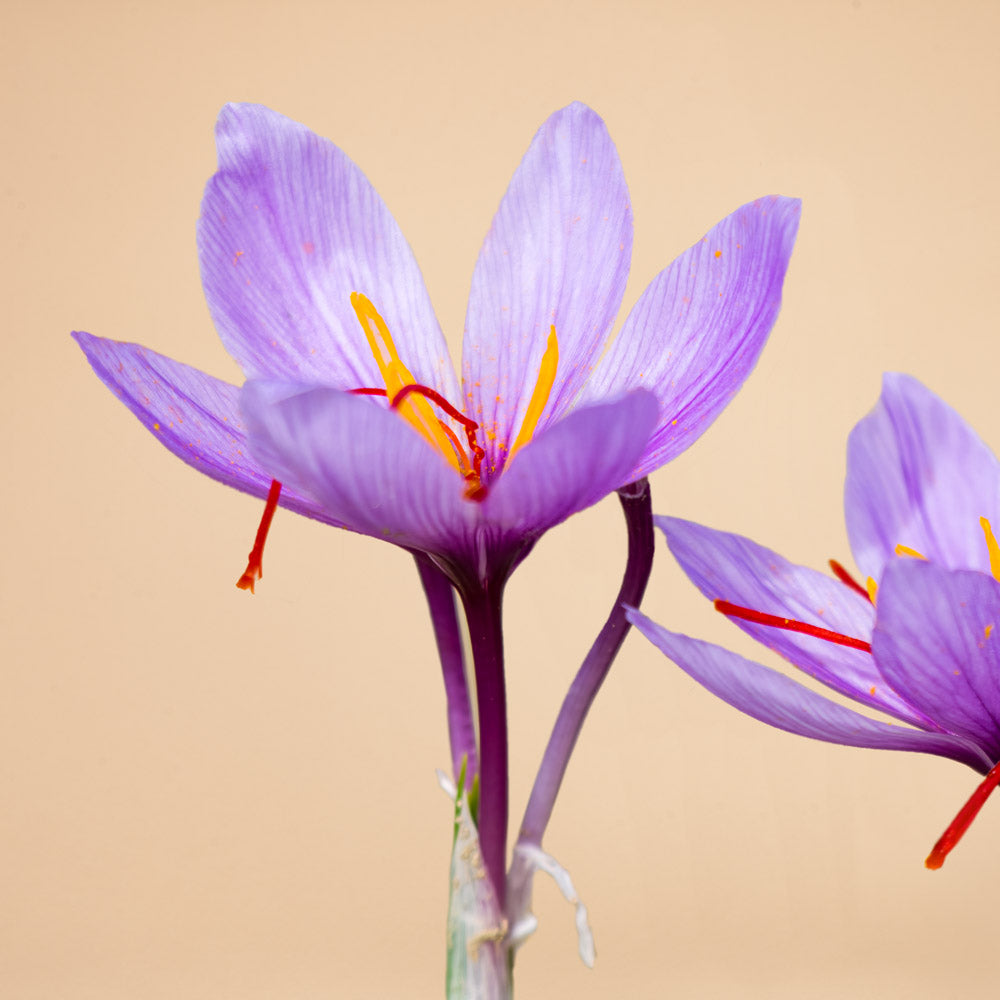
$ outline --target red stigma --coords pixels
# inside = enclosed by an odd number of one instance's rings
[[[263,551],[270,525],[277,507],[282,487],[281,483],[276,480],[272,480],[268,494],[264,511],[259,524],[252,550],[249,554],[246,569],[235,585],[239,588],[254,593],[255,582],[262,577],[262,559]]]
[[[867,590],[853,578],[847,570],[837,560],[829,559],[828,563],[832,571],[839,581],[858,593],[871,603],[871,597]]]
[[[481,468],[485,452],[478,442],[476,434],[479,424],[461,412],[433,388],[413,382],[403,386],[390,400],[390,409],[397,409],[410,394],[417,394],[427,399],[464,428],[468,447],[468,453],[452,429],[442,421],[437,421],[454,448],[460,464],[469,469],[462,476],[468,484],[464,498],[481,503],[486,497],[489,489],[481,483]],[[388,397],[387,390],[371,387],[360,387],[348,390],[350,394]]]
[[[985,803],[987,799],[1000,782],[1000,762],[990,770],[986,777],[975,790],[972,795],[937,842],[925,861],[925,866],[932,870],[940,869],[949,853],[959,842]]]
[[[871,653],[871,646],[869,642],[793,619],[768,614],[736,605],[720,599],[714,602],[715,608],[728,617],[741,619],[777,628],[809,635],[833,643]]]

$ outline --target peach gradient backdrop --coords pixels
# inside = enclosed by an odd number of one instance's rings
[[[755,375],[706,438],[653,480],[655,508],[755,536],[806,564],[849,558],[841,511],[844,439],[875,401],[882,369],[909,370],[958,406],[989,442],[1000,446],[997,151],[999,7],[991,2],[592,3],[84,2],[4,2],[0,58],[4,120],[2,242],[4,286],[2,601],[3,668],[0,716],[0,996],[14,1000],[294,1000],[441,996],[450,814],[433,772],[448,762],[441,683],[413,565],[400,550],[279,513],[256,598],[234,589],[262,506],[203,479],[162,450],[93,376],[68,334],[74,328],[141,343],[227,378],[239,376],[215,337],[200,291],[193,232],[203,185],[214,168],[213,118],[226,100],[262,101],[336,141],[367,171],[409,238],[456,351],[474,255],[511,173],[540,121],[573,98],[589,102],[607,119],[630,181],[637,230],[628,307],[654,273],[737,205],[768,192],[801,195],[805,212],[782,315]],[[547,880],[537,886],[541,930],[517,960],[518,998],[914,998],[995,996],[1000,802],[992,802],[944,871],[927,873],[921,860],[976,779],[949,761],[816,745],[753,723],[710,697],[633,635],[587,725],[547,838],[590,906],[599,955],[592,973],[577,961],[571,912]],[[612,599],[624,553],[613,499],[549,534],[512,581],[507,606],[514,823],[562,693]],[[645,610],[675,626],[749,650],[684,581],[661,546]]]

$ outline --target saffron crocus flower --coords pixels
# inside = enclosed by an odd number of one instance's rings
[[[848,444],[845,510],[850,544],[864,583],[857,581],[837,562],[831,561],[833,577],[793,563],[746,538],[674,518],[656,518],[676,559],[693,583],[742,629],[827,687],[906,725],[870,718],[819,695],[782,674],[706,642],[670,632],[633,610],[629,619],[674,662],[713,693],[753,717],[790,732],[844,745],[932,753],[963,762],[987,777],[927,859],[928,867],[939,867],[1000,777],[1000,554],[993,530],[1000,516],[1000,463],[956,412],[912,377],[887,373],[878,404],[852,431]]]
[[[416,554],[434,621],[445,672],[455,772],[479,782],[478,837],[500,909],[504,907],[507,810],[507,758],[500,601],[505,581],[546,529],[660,466],[688,447],[718,415],[752,368],[779,310],[782,284],[798,223],[799,202],[774,196],[742,206],[656,277],[631,311],[615,341],[607,346],[628,276],[632,238],[631,205],[617,153],[600,117],[577,103],[547,119],[517,169],[484,242],[472,279],[459,381],[411,250],[376,191],[344,153],[302,126],[258,105],[229,105],[218,121],[219,168],[204,193],[198,238],[203,284],[217,331],[248,379],[241,389],[136,345],[76,334],[95,371],[167,448],[208,476],[269,501],[243,584],[259,578],[261,547],[275,505],[394,543]],[[477,674],[478,747],[455,624],[452,587],[460,595],[468,621]]]

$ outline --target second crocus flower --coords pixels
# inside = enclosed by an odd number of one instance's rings
[[[1000,462],[956,412],[911,376],[886,374],[878,406],[855,427],[849,439],[845,504],[848,533],[860,580],[831,560],[831,576],[793,563],[748,539],[675,518],[657,518],[672,552],[693,583],[742,629],[827,687],[906,725],[870,718],[823,697],[782,674],[712,644],[669,631],[633,609],[628,615],[635,626],[694,679],[739,710],[781,729],[822,740],[854,746],[928,752],[960,761],[988,777],[928,858],[928,867],[939,867],[1000,776],[1000,550],[993,531],[1000,517]]]

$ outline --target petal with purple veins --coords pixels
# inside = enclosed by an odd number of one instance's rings
[[[657,395],[663,417],[643,462],[642,473],[647,474],[683,452],[706,430],[740,387],[755,364],[779,312],[783,283],[799,223],[800,203],[797,198],[769,197],[747,204],[730,215],[656,277],[632,309],[620,333],[585,388],[583,398],[590,400],[641,386]]]
[[[888,566],[879,589],[877,619],[872,641],[873,653],[884,676],[900,694],[943,727],[977,742],[994,762],[1000,758],[1000,584],[990,576],[971,570],[950,570],[921,560],[899,559]]]
[[[959,736],[904,727],[869,718],[818,695],[782,674],[712,644],[668,631],[635,610],[629,610],[628,618],[650,641],[690,676],[715,695],[751,717],[783,730],[823,741],[858,747],[926,752],[950,758],[967,764],[983,774],[991,763],[974,743]]]
[[[491,529],[511,538],[534,538],[571,515],[597,502],[609,493],[635,479],[634,469],[657,418],[658,408],[653,395],[639,390],[613,403],[578,409],[536,438],[516,456],[492,489],[483,506],[483,514]]]
[[[526,412],[552,325],[556,327],[560,354],[556,380],[538,430],[558,419],[572,404],[606,340],[621,302],[630,266],[632,227],[629,197],[617,151],[601,119],[587,106],[575,103],[551,116],[537,133],[513,177],[484,242],[473,274],[463,349],[463,375],[466,411],[488,431],[487,454],[495,467],[513,442]]]
[[[946,403],[911,376],[887,372],[878,404],[852,430],[848,443],[845,509],[848,533],[855,560],[862,572],[878,579],[899,543],[944,566],[990,571],[989,557],[979,519],[984,516],[1000,531],[1000,463],[974,430]]]
[[[473,529],[478,505],[463,498],[464,484],[458,473],[405,421],[381,402],[323,387],[298,386],[252,381],[244,386],[240,400],[252,453],[273,476],[316,498],[328,514],[352,530],[394,542],[402,546],[445,555],[467,555],[473,548]]]
[[[875,616],[872,604],[839,581],[806,567],[791,563],[777,553],[739,535],[718,531],[678,518],[658,517],[655,522],[663,530],[672,553],[693,583],[711,600],[721,599],[766,614],[789,618],[865,641],[870,638]],[[741,619],[733,619],[739,627],[820,682],[849,697],[916,725],[928,725],[930,720],[893,691],[870,654],[811,636]]]
[[[222,341],[250,378],[277,378],[346,389],[364,386],[382,387],[378,370],[350,300],[352,291],[366,295],[386,321],[401,358],[417,380],[456,400],[457,384],[448,351],[411,250],[388,209],[364,175],[338,147],[295,122],[259,105],[227,104],[217,123],[219,167],[206,189],[197,234],[205,294]]]
[[[135,344],[118,342],[79,332],[73,334],[99,378],[108,386],[164,446],[195,469],[227,485],[260,498],[267,496],[272,476],[251,457],[238,407],[239,388]],[[282,490],[281,506],[330,524],[338,524],[315,501],[288,488]]]

